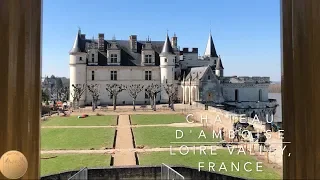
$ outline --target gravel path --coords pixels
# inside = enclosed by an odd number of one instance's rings
[[[142,125],[136,125],[124,124],[120,126],[43,126],[40,128],[113,128],[117,127],[117,129],[125,128],[136,127],[200,127],[204,125],[200,123],[173,123],[171,124],[160,124]]]
[[[133,139],[131,130],[130,125],[129,115],[119,115],[118,126],[117,131],[116,144],[115,148],[118,149],[133,149],[134,147],[133,143]],[[115,151],[114,158],[114,166],[137,165],[136,164],[135,154],[134,152],[126,151]]]

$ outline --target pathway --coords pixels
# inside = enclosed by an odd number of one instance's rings
[[[165,151],[169,153],[170,148],[157,148],[143,149],[135,148],[131,148],[129,149],[116,149],[98,150],[49,150],[41,151],[41,154],[110,154],[126,152],[128,153],[129,152],[160,152]],[[181,150],[180,149],[180,147],[174,147],[170,150],[175,151]],[[215,146],[215,149],[226,149],[220,146]],[[200,147],[198,146],[194,148],[197,150],[200,150]],[[189,147],[193,149],[193,146],[191,146]],[[210,146],[206,146],[209,148],[210,148]]]
[[[132,133],[131,131],[130,124],[129,115],[119,115],[117,132],[116,143],[115,149],[134,149]],[[134,165],[136,165],[135,153],[132,151],[119,151],[114,153],[114,166]]]
[[[173,123],[171,124],[159,124],[141,125],[136,125],[124,124],[120,126],[116,127],[118,126],[43,126],[40,128],[112,128],[117,127],[117,129],[125,128],[136,127],[201,127],[204,125],[200,123]],[[129,116],[127,115],[122,115],[125,116]]]

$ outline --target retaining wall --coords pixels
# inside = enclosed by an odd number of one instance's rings
[[[138,179],[152,179],[156,180],[161,179],[161,166],[129,166],[127,167],[114,167],[100,168],[88,169],[88,180],[118,180],[123,179],[121,180]],[[244,180],[243,178],[228,176],[216,173],[205,171],[199,171],[196,169],[180,166],[173,166],[173,168],[187,179],[194,179],[209,180],[213,179],[226,180]],[[70,172],[65,172],[57,174],[41,177],[41,180],[66,180],[76,173],[78,171],[68,171]]]

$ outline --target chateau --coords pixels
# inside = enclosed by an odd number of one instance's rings
[[[199,56],[198,48],[186,48],[180,49],[176,34],[170,39],[168,35],[164,37],[164,41],[153,41],[149,37],[144,41],[139,41],[137,35],[130,35],[128,40],[118,40],[114,37],[110,40],[105,39],[104,34],[98,34],[98,39],[87,39],[85,35],[79,30],[75,38],[74,44],[70,52],[70,92],[72,92],[72,84],[100,84],[100,104],[112,104],[112,100],[106,89],[106,84],[111,84],[115,83],[124,85],[139,84],[146,86],[153,84],[165,85],[166,83],[171,84],[175,84],[178,88],[178,92],[177,101],[181,103],[190,104],[197,102],[208,103],[212,105],[218,104],[222,104],[230,110],[249,115],[252,113],[259,114],[275,114],[276,101],[268,99],[268,87],[270,83],[270,77],[240,77],[234,76],[230,77],[224,76],[224,70],[222,58],[217,54],[213,40],[210,31],[205,51],[203,56]],[[117,104],[132,104],[132,99],[126,91],[122,91],[117,98]],[[136,102],[138,104],[149,104],[149,98],[145,92],[141,92],[138,96]],[[83,93],[80,103],[82,105],[88,105],[92,103],[92,98],[88,92]],[[168,102],[168,96],[163,89],[156,98],[157,102],[164,103]]]

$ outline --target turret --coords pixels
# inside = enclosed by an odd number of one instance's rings
[[[69,53],[70,61],[69,60],[70,72],[70,88],[69,86],[70,92],[69,99],[71,102],[73,101],[71,93],[73,93],[73,89],[72,84],[85,84],[86,82],[86,64],[87,54],[84,50],[83,41],[86,40],[82,38],[83,36],[81,38],[81,30],[79,29],[77,34],[75,38],[73,46]],[[86,93],[83,93],[83,94],[80,100],[80,105],[84,105],[84,104]]]
[[[166,39],[161,52],[159,56],[160,56],[161,82],[162,87],[166,84],[173,84],[174,80],[175,56],[170,40],[168,35],[167,33]],[[161,92],[161,101],[163,102],[167,102],[169,98],[164,89],[162,89]]]
[[[223,77],[223,74],[224,68],[222,64],[222,61],[220,55],[219,55],[216,65],[215,72],[216,76],[221,77]]]
[[[204,56],[209,57],[218,57],[216,51],[213,41],[211,33],[211,31],[210,31],[206,47],[205,51]]]

